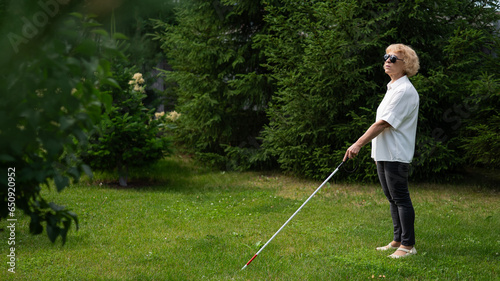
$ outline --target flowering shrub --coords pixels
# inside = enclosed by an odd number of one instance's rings
[[[177,111],[174,111],[170,112],[167,116],[167,118],[171,120],[171,121],[175,121],[179,118],[181,114],[176,112]]]
[[[172,122],[175,122],[181,115],[182,114],[175,112],[177,111],[171,111],[173,112],[169,112],[166,116],[166,119]],[[165,112],[158,112],[156,113],[155,114],[155,118],[157,118],[157,119],[165,116]]]
[[[133,86],[133,90],[137,92],[144,93],[144,88],[143,83],[144,85],[145,81],[143,78],[141,73],[135,73],[132,78],[132,80],[130,80],[128,84],[132,86]]]
[[[143,99],[146,98],[144,80],[141,73],[135,73],[130,81],[124,85],[128,84],[128,89],[122,92],[113,93],[114,103],[107,117],[102,120],[99,126],[99,130],[90,136],[89,147],[84,149],[83,156],[93,168],[104,170],[117,171],[119,178],[119,182],[121,186],[127,186],[129,167],[150,165],[164,157],[168,153],[170,153],[170,141],[166,135],[165,117],[157,116],[152,119],[154,110],[146,108],[143,103]]]

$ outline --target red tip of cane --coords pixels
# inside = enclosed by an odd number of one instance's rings
[[[257,256],[257,254],[255,254],[246,264],[241,270],[245,269]]]
[[[246,265],[249,265],[257,256],[257,254],[255,255],[248,261]]]

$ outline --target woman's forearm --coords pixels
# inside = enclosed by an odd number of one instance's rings
[[[391,125],[385,121],[383,120],[379,120],[370,126],[368,130],[356,141],[356,144],[362,147],[368,143],[374,138],[377,136],[387,128],[391,127]]]
[[[391,125],[385,121],[383,120],[379,120],[370,126],[366,132],[352,145],[348,148],[346,152],[344,158],[344,162],[348,158],[352,159],[353,158],[358,154],[362,147],[368,143],[374,138],[387,128],[391,127]]]

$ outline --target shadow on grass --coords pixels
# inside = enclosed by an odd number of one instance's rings
[[[243,190],[255,188],[248,184],[249,173],[227,173],[220,171],[215,171],[209,167],[205,167],[201,164],[196,162],[190,158],[176,155],[164,159],[148,167],[137,167],[130,169],[128,187],[123,187],[118,184],[118,177],[116,173],[110,172],[103,172],[95,171],[93,180],[88,180],[89,184],[97,186],[101,186],[113,189],[142,190],[165,192],[195,193],[222,190],[238,192]],[[410,179],[410,185],[420,190],[445,189],[449,191],[455,191],[460,192],[464,190],[482,193],[487,193],[497,195],[500,190],[500,177],[493,171],[481,169],[470,169],[466,171],[465,170],[461,181],[453,182],[445,184],[422,182],[418,181],[414,182]],[[264,174],[267,172],[261,172],[258,174]],[[334,180],[330,181],[335,184]]]
[[[118,174],[111,172],[104,172],[100,171],[94,172],[94,176],[92,180],[88,180],[88,184],[121,190],[141,190],[165,192],[197,193],[201,191],[209,191],[233,188],[231,181],[233,181],[237,184],[237,176],[229,176],[228,173],[214,171],[208,167],[204,167],[188,158],[179,156],[173,156],[164,159],[148,167],[135,167],[130,169],[129,174],[129,179],[126,187],[123,187],[118,184]]]
[[[442,181],[432,181],[418,180],[412,181],[412,177],[410,175],[410,182],[415,185],[424,186],[445,186],[454,190],[469,189],[473,188],[478,191],[480,190],[485,191],[500,192],[500,175],[497,170],[477,167],[467,167],[454,174],[455,176],[451,175],[443,176]],[[452,180],[447,178],[452,177]]]

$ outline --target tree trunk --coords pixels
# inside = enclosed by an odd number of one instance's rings
[[[126,165],[122,165],[121,162],[118,166],[119,180],[119,185],[123,187],[127,187],[128,175],[128,166]]]

